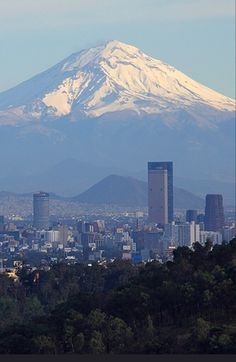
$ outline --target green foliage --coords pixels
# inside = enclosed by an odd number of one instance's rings
[[[194,328],[193,334],[197,341],[197,342],[204,343],[207,339],[209,335],[210,327],[209,323],[203,319],[202,318],[198,318],[196,322],[196,326]]]
[[[17,300],[14,299],[6,296],[2,297],[0,297],[0,327],[2,330],[12,323],[12,321],[18,321],[22,318],[21,317],[19,309],[19,305],[17,301]]]
[[[47,354],[70,353],[86,354],[161,353],[236,353],[236,239],[231,242],[213,246],[209,241],[203,246],[196,242],[192,250],[186,247],[175,249],[173,262],[162,264],[158,262],[137,265],[127,261],[118,260],[105,266],[95,265],[91,267],[81,264],[69,266],[63,263],[55,265],[47,272],[38,269],[31,273],[25,268],[19,270],[19,283],[14,283],[8,276],[0,275],[0,353],[32,353]]]
[[[39,335],[41,336],[37,336],[33,341],[35,345],[35,350],[38,352],[36,353],[45,354],[55,354],[56,352],[56,346],[54,341],[51,337],[43,335]]]
[[[102,333],[98,331],[94,330],[96,331],[93,331],[92,336],[89,342],[89,352],[94,353],[92,354],[97,354],[104,353],[105,351],[105,346],[103,342],[103,340]]]
[[[74,338],[74,347],[75,353],[81,353],[83,350],[85,341],[84,334],[82,333],[77,334]]]
[[[132,340],[133,335],[132,330],[122,319],[115,317],[117,318],[110,317],[109,320],[108,324],[107,341],[107,352],[114,353],[127,353],[129,350],[130,344]]]

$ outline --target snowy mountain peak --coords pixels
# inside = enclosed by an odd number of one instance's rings
[[[87,117],[97,117],[110,113],[131,111],[141,115],[167,114],[167,123],[173,122],[172,115],[176,112],[183,111],[193,115],[198,125],[202,126],[210,122],[215,122],[217,113],[233,112],[235,108],[235,101],[220,94],[198,83],[171,66],[153,58],[145,54],[135,47],[115,40],[111,40],[101,45],[75,53],[48,70],[40,74],[10,90],[0,94],[0,123],[39,120],[44,120],[61,117],[66,115],[76,119]]]
[[[114,58],[121,59],[124,57],[129,58],[133,56],[137,56],[138,54],[142,54],[138,48],[126,44],[115,40],[111,40],[101,45],[72,54],[68,59],[62,66],[62,71],[70,71],[78,69],[85,66],[89,64],[94,64],[92,65],[98,64],[103,60],[107,59],[108,61],[111,57]]]

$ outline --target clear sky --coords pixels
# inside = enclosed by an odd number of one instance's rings
[[[1,56],[0,79],[0,92],[17,84],[46,69],[76,51],[93,46],[107,40],[116,39],[136,46],[146,53],[156,58],[164,61],[182,71],[194,79],[230,97],[235,97],[235,7],[234,0],[0,0],[0,44]]]

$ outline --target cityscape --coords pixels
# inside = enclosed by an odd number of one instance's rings
[[[97,215],[89,214],[74,215],[66,218],[53,216],[53,221],[50,214],[50,194],[42,191],[33,194],[33,202],[32,219],[16,216],[14,222],[4,215],[0,216],[0,237],[1,273],[6,273],[13,278],[17,278],[17,272],[23,265],[34,271],[37,267],[49,271],[51,266],[62,261],[71,264],[80,262],[90,265],[97,263],[103,264],[118,259],[131,261],[135,263],[145,263],[153,261],[165,262],[173,259],[173,251],[180,246],[193,247],[194,243],[199,243],[203,245],[209,240],[215,245],[232,240],[235,236],[235,221],[230,213],[226,218],[224,212],[223,197],[219,194],[207,194],[205,198],[205,210],[200,212],[196,209],[182,210],[182,213],[175,214],[173,191],[174,182],[173,173],[173,162],[160,162],[148,162],[148,209],[134,208],[128,212],[115,209],[111,212],[108,207],[107,213],[97,211]]]
[[[85,358],[103,359],[119,357],[137,362],[140,358],[164,361],[168,360],[231,361],[236,353],[236,253],[235,114],[235,0],[121,0],[117,1],[105,0],[8,0],[0,2],[0,46],[1,52],[0,87],[0,358],[22,360],[79,360]]]

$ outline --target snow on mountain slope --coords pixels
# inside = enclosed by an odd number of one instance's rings
[[[177,111],[182,110],[194,115],[197,124],[201,126],[205,124],[210,125],[210,117],[215,123],[218,115],[235,111],[235,101],[216,92],[198,83],[174,68],[143,53],[135,47],[116,41],[110,41],[102,45],[75,53],[48,70],[34,77],[7,91],[0,93],[0,124],[8,124],[26,121],[53,119],[64,116],[72,116],[74,120],[83,117],[91,117],[95,118],[108,113],[124,111],[132,111],[140,115],[151,114],[172,114]]]

